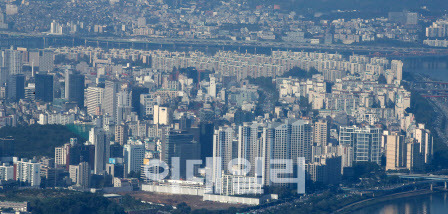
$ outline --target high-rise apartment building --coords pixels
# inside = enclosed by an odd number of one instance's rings
[[[104,114],[108,114],[112,119],[112,120],[115,124],[116,121],[117,105],[118,105],[117,94],[120,89],[120,83],[117,81],[106,81],[105,84],[104,95],[102,105],[103,110]]]
[[[35,83],[28,83],[27,87],[25,87],[25,99],[31,100],[35,100]]]
[[[311,161],[312,139],[312,126],[310,122],[306,120],[297,120],[291,124],[291,132],[290,141],[291,139],[290,147],[291,151],[290,158],[294,160],[294,163],[297,163],[297,157],[304,157],[306,162]]]
[[[337,150],[337,155],[340,156],[341,156],[341,173],[344,173],[344,168],[348,167],[352,167],[353,163],[353,157],[354,159],[353,151],[353,147],[352,147],[349,145],[338,145]]]
[[[418,125],[414,131],[414,137],[420,145],[420,152],[423,156],[423,160],[426,164],[430,163],[433,155],[433,139],[431,135],[431,132],[427,129],[425,129],[425,125],[423,124],[418,124]]]
[[[90,181],[90,168],[88,163],[86,162],[82,162],[77,165],[70,165],[69,168],[70,180],[71,178],[72,182],[76,184],[76,186],[79,186],[84,188],[88,188],[90,184],[89,179]]]
[[[22,161],[17,161],[14,165],[15,171],[15,175],[14,180],[15,180],[29,184],[31,186],[39,186],[41,181],[40,172],[40,163],[35,163],[31,161],[32,160],[27,161],[24,159],[20,160]]]
[[[424,157],[421,155],[420,150],[420,143],[416,142],[411,142],[407,144],[406,153],[407,151],[406,160],[406,168],[408,169],[412,172],[419,171],[423,170],[424,166]]]
[[[330,132],[329,128],[330,128],[328,121],[324,120],[321,120],[314,123],[314,137],[313,141],[317,146],[321,146],[323,147],[327,146],[328,141]]]
[[[316,182],[320,182],[325,184],[329,184],[338,185],[341,180],[341,156],[337,156],[333,154],[328,154],[326,155],[313,157],[314,160],[310,163],[306,164],[306,173],[309,179]]]
[[[105,89],[104,88],[96,87],[88,87],[85,91],[85,105],[87,109],[87,113],[90,115],[97,115],[101,114],[101,105],[103,100],[104,92]]]
[[[187,166],[186,164],[188,160],[200,160],[200,146],[199,142],[194,141],[193,135],[185,131],[175,130],[171,130],[165,134],[166,136],[162,143],[162,160],[166,162],[171,168],[173,165],[172,158],[179,158],[179,176],[184,179],[186,178]],[[173,174],[170,175],[173,176]]]
[[[125,124],[115,125],[115,142],[117,142],[121,145],[123,145],[127,142],[128,138],[128,126]]]
[[[153,116],[154,114],[154,106],[158,104],[157,99],[158,98],[154,96],[156,95],[150,94],[141,94],[140,97],[140,117],[149,116],[149,115]]]
[[[21,74],[15,74],[17,75],[13,75],[9,76],[9,79],[7,87],[7,92],[8,98],[9,100],[17,102],[18,101],[25,98],[25,76]]]
[[[12,166],[6,165],[4,162],[0,167],[0,180],[6,181],[13,180],[14,178],[14,167]]]
[[[291,185],[279,183],[275,184],[271,183],[270,174],[270,169],[284,169],[286,162],[282,162],[282,161],[271,164],[271,159],[283,160],[292,160],[295,165],[298,164],[297,159],[299,157],[304,157],[306,162],[311,161],[312,137],[312,127],[309,121],[303,120],[286,120],[280,124],[279,122],[269,124],[267,128],[265,128],[263,135],[264,140],[263,145],[264,162],[263,175],[263,181],[265,185]],[[292,176],[292,174],[288,175],[280,175],[279,177],[287,178]]]
[[[36,74],[35,77],[35,99],[38,100],[46,102],[52,102],[53,100],[53,77],[52,75],[44,74]]]
[[[132,92],[128,90],[122,90],[117,93],[117,105],[116,120],[116,124],[120,124],[127,121],[128,116],[130,116],[132,111]]]
[[[211,75],[210,80],[208,94],[213,97],[216,97],[217,94],[216,79],[213,75],[212,77]]]
[[[54,68],[54,52],[51,50],[31,50],[29,53],[29,62],[30,66],[37,67],[39,72],[48,72],[53,70]]]
[[[21,51],[11,49],[7,49],[3,51],[2,50],[1,58],[0,56],[2,66],[0,67],[5,67],[7,70],[9,75],[22,74],[22,68],[23,64],[22,59],[22,55]]]
[[[213,182],[218,183],[223,171],[225,174],[229,174],[228,166],[229,162],[234,158],[233,153],[233,148],[234,132],[231,127],[219,127],[219,129],[214,131],[213,142],[213,174],[212,178]],[[218,160],[220,157],[220,163]]]
[[[263,176],[256,173],[257,157],[263,157],[263,130],[264,126],[263,124],[254,122],[255,123],[245,123],[241,126],[239,126],[238,133],[238,158],[245,159],[251,163],[251,169],[248,176]],[[257,166],[260,167],[262,166]]]
[[[86,162],[90,161],[90,156],[89,152],[85,151],[86,147],[86,145],[80,144],[78,144],[77,138],[71,138],[69,143],[67,143],[59,147],[55,147],[55,164],[56,168],[60,167],[66,169],[64,170],[69,170],[69,165],[76,165],[80,163],[81,162]]]
[[[6,86],[4,85],[8,82],[9,78],[9,71],[6,67],[2,67],[2,62],[0,62],[0,86]]]
[[[102,174],[104,173],[106,164],[110,156],[110,144],[109,140],[107,136],[103,130],[98,128],[92,128],[89,133],[89,141],[94,144],[95,148],[94,174]]]
[[[66,70],[65,87],[65,98],[70,102],[75,102],[79,107],[83,107],[84,105],[84,97],[85,79],[84,75],[71,71]]]
[[[399,81],[403,80],[402,79],[403,66],[403,62],[399,60],[392,60],[391,63],[391,69],[393,73],[395,78]]]
[[[154,108],[154,114],[153,116],[154,120],[154,124],[165,125],[169,125],[171,121],[170,122],[171,113],[169,108],[168,107],[164,107],[157,105],[155,105]]]
[[[65,168],[67,162],[67,158],[69,150],[70,149],[66,147],[69,145],[62,145],[64,146],[56,147],[55,150],[55,167],[62,166]]]
[[[128,144],[125,144],[124,147],[123,152],[124,150],[123,157],[125,162],[125,166],[126,172],[128,175],[131,171],[136,172],[140,171],[142,166],[145,155],[145,146],[142,142],[138,141],[134,141],[133,139],[129,139]]]
[[[406,167],[407,157],[407,153],[406,151],[407,147],[405,139],[405,136],[398,133],[392,133],[383,137],[386,139],[385,145],[386,147],[386,170],[397,170],[402,169]]]
[[[365,127],[350,126],[346,127],[340,127],[339,142],[342,145],[348,145],[353,147],[353,162],[362,162],[366,161],[378,163],[376,164],[381,165],[381,154],[380,150],[381,142],[381,129],[373,127]]]

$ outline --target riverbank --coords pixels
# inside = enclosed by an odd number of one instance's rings
[[[332,213],[349,213],[361,208],[372,205],[391,200],[402,198],[412,197],[417,196],[431,194],[439,192],[444,192],[440,190],[431,190],[426,189],[422,190],[415,190],[386,195],[378,197],[366,199],[356,202],[350,204],[343,207],[339,209]]]

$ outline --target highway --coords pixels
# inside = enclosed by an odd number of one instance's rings
[[[277,49],[304,49],[317,50],[342,51],[346,52],[349,51],[358,52],[385,53],[397,55],[448,55],[448,49],[442,49],[422,47],[414,47],[410,48],[387,46],[350,45],[338,44],[321,44],[299,43],[287,42],[265,41],[244,41],[222,40],[200,39],[188,39],[166,38],[156,38],[134,39],[130,39],[104,38],[99,37],[95,38],[83,38],[89,41],[107,42],[148,43],[167,45],[190,45],[213,46],[229,46],[250,47],[257,47]]]
[[[169,38],[151,37],[139,38],[131,37],[124,38],[112,37],[90,37],[67,35],[52,35],[45,33],[35,33],[31,34],[16,32],[0,32],[3,37],[7,36],[10,38],[42,38],[48,41],[61,39],[65,39],[69,40],[73,39],[85,41],[83,43],[91,46],[97,44],[97,45],[107,43],[111,44],[111,48],[115,42],[115,44],[128,44],[129,48],[137,44],[150,44],[174,46],[178,45],[183,46],[219,47],[230,47],[249,48],[253,49],[260,48],[266,48],[274,50],[303,50],[341,52],[351,52],[358,53],[397,56],[448,56],[448,48],[414,47],[404,47],[364,45],[326,44],[319,44],[301,43],[278,41],[252,41],[230,40],[204,39]]]
[[[445,94],[440,94],[447,91],[444,82],[439,82],[431,80],[431,79],[418,74],[417,74],[416,78],[422,80],[414,83],[412,87],[412,91],[424,91],[433,93],[438,92],[439,94],[435,94],[423,95],[430,102],[428,102],[433,108],[436,114],[433,118],[431,126],[433,127],[441,141],[448,145],[448,126],[444,125],[443,124],[448,122],[448,105],[447,100]],[[415,87],[421,84],[423,84],[423,87]]]
[[[448,176],[446,175],[441,175],[423,174],[419,174],[401,173],[387,173],[388,176],[397,176],[404,179],[422,179],[427,180],[444,182],[448,181]]]

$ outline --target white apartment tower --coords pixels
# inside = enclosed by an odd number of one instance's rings
[[[233,158],[233,146],[234,132],[231,127],[219,127],[219,129],[214,131],[213,142],[213,171],[212,180],[217,184],[221,178],[222,172],[226,174],[229,173],[228,168],[228,164]],[[220,158],[220,162],[218,161]]]
[[[15,180],[19,180],[18,181],[27,183],[31,186],[40,186],[41,179],[40,174],[40,163],[34,163],[30,160],[29,162],[23,159],[21,161],[17,161],[15,164],[15,169],[16,173],[15,176]]]
[[[105,84],[104,95],[102,104],[102,108],[104,112],[104,114],[108,114],[113,120],[112,121],[116,122],[117,104],[118,106],[117,94],[120,88],[120,83],[116,81],[106,81]]]
[[[316,145],[324,147],[327,146],[327,142],[329,137],[329,126],[328,121],[318,121],[314,123],[314,136],[313,140]]]
[[[399,81],[403,80],[402,79],[402,74],[403,62],[399,60],[392,60],[391,63],[391,69],[394,74],[395,78]]]
[[[362,162],[366,161],[378,163],[376,164],[381,165],[381,155],[380,151],[381,141],[381,129],[373,127],[366,127],[348,126],[346,127],[340,127],[339,141],[340,145],[348,145],[353,147],[353,158],[354,162]]]
[[[264,128],[263,124],[254,122],[255,123],[245,123],[241,126],[239,126],[238,133],[238,158],[248,160],[251,164],[251,169],[248,176],[263,176],[256,173],[256,161],[257,157],[263,157],[263,137],[262,139],[263,132],[263,128]]]
[[[139,141],[133,141],[131,139],[129,143],[124,145],[124,158],[126,166],[126,173],[130,173],[132,171],[137,172],[141,170],[141,166],[143,165],[143,161],[145,156],[145,145],[143,144]]]
[[[209,89],[208,94],[213,97],[216,97],[217,93],[216,82],[216,78],[213,76],[210,77]]]
[[[169,125],[170,123],[170,109],[167,107],[162,107],[158,105],[155,105],[154,108],[154,116],[153,114],[154,120],[154,124],[165,125]]]
[[[9,181],[14,179],[14,168],[13,166],[9,166],[5,164],[4,164],[0,166],[0,180]]]
[[[286,160],[293,160],[293,164],[296,166],[298,157],[304,157],[306,162],[311,161],[312,137],[312,127],[309,121],[305,120],[287,120],[281,123],[271,123],[264,129],[263,136],[264,140],[263,145],[263,179],[264,185],[271,185],[270,174],[270,169],[284,169],[285,163],[279,162],[270,165],[271,159]],[[290,177],[290,175],[283,175],[279,177]],[[289,184],[274,184],[277,185],[291,185]]]
[[[66,167],[65,166],[67,162],[68,149],[66,145],[63,145],[63,146],[55,148],[55,167],[62,166]]]
[[[85,100],[85,105],[87,109],[87,113],[90,115],[96,115],[100,114],[101,110],[101,105],[103,100],[104,92],[105,89],[104,88],[96,87],[88,87],[85,91],[85,96],[86,102]]]

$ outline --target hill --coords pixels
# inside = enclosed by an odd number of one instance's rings
[[[54,157],[54,148],[62,145],[69,142],[70,138],[78,138],[78,142],[82,142],[86,140],[85,139],[74,133],[70,131],[67,127],[60,125],[33,125],[29,126],[7,127],[0,128],[0,138],[11,136],[14,138],[14,155],[18,157],[32,158],[34,156],[47,156]]]

